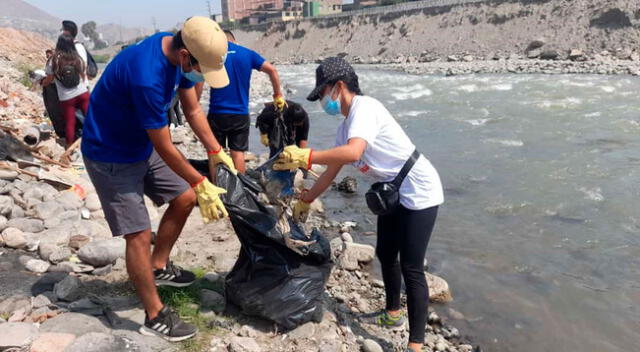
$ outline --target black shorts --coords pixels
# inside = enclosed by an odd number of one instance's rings
[[[207,118],[214,135],[218,141],[223,147],[227,147],[234,151],[248,151],[248,145],[250,126],[250,119],[249,115],[228,114],[220,114],[210,113]]]

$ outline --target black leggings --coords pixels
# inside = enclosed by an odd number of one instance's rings
[[[421,210],[411,210],[401,205],[395,212],[389,215],[378,217],[378,235],[376,253],[380,261],[386,294],[386,310],[399,310],[401,306],[401,273],[406,285],[409,324],[410,331],[409,342],[416,343],[424,343],[427,318],[428,288],[424,271],[424,260],[429,240],[436,220],[438,208],[437,206]],[[398,262],[398,253],[401,257]]]

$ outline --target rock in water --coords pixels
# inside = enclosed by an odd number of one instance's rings
[[[19,249],[24,248],[27,244],[27,240],[24,234],[21,230],[14,228],[9,227],[2,231],[2,240],[7,247]]]
[[[380,345],[375,341],[371,339],[365,339],[363,343],[362,348],[363,352],[384,352],[384,351]]]
[[[448,283],[442,278],[438,276],[428,273],[425,273],[429,290],[429,298],[431,302],[446,303],[452,301],[453,299]]]
[[[260,352],[262,351],[255,339],[247,337],[239,337],[235,336],[231,338],[230,343],[228,347],[229,352]]]
[[[54,288],[54,292],[57,298],[63,301],[71,302],[77,300],[81,294],[80,281],[77,277],[69,275],[61,281],[55,284]]]
[[[337,187],[338,191],[350,194],[356,193],[357,191],[357,181],[354,177],[348,176],[338,183]]]
[[[6,323],[0,324],[0,350],[14,350],[21,351],[24,349],[28,349],[31,344],[35,339],[38,333],[38,328],[33,324],[16,322],[18,323]]]
[[[79,258],[84,262],[92,265],[96,267],[100,267],[115,263],[118,258],[125,258],[126,243],[124,239],[120,238],[112,238],[107,240],[101,240],[90,242],[81,248],[77,253]]]

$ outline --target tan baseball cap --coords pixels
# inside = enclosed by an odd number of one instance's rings
[[[195,16],[188,19],[185,23],[182,30],[182,37],[187,49],[195,59],[199,61],[200,69],[206,82],[213,88],[223,88],[229,84],[229,79],[224,65],[226,58],[228,45],[226,36],[218,24],[214,21],[206,17],[199,16]]]

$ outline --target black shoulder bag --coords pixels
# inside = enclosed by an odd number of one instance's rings
[[[380,182],[374,183],[365,195],[367,204],[370,210],[377,215],[389,215],[397,208],[400,202],[400,195],[399,190],[405,178],[411,170],[414,165],[420,157],[420,152],[416,149],[405,163],[404,165],[396,177],[391,182]]]

